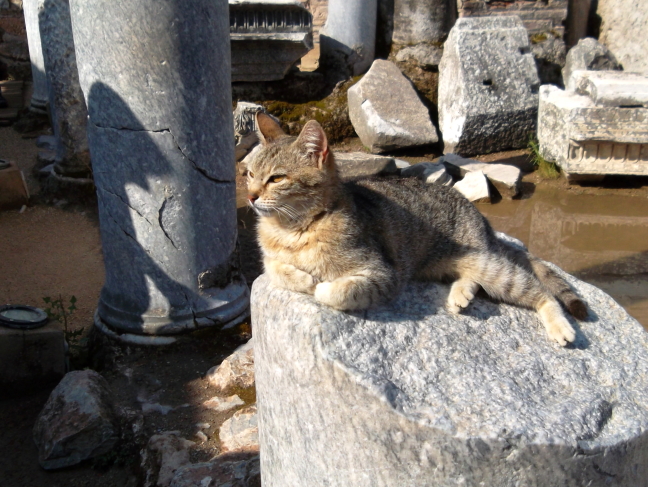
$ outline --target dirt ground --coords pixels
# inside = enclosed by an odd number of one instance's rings
[[[207,460],[219,452],[218,426],[234,412],[216,414],[200,405],[214,395],[204,377],[208,369],[218,364],[238,346],[249,339],[251,330],[248,322],[227,334],[205,331],[173,347],[153,349],[113,346],[105,347],[106,353],[93,356],[90,362],[80,358],[79,365],[99,367],[114,391],[116,400],[128,421],[124,424],[123,439],[116,455],[55,472],[46,472],[38,466],[36,448],[32,439],[33,424],[51,391],[51,387],[26,396],[8,398],[0,396],[0,423],[4,427],[0,438],[0,487],[91,487],[138,486],[142,473],[139,469],[139,445],[147,438],[162,431],[179,430],[184,437],[197,442],[192,451],[192,461]],[[38,195],[38,183],[31,175],[37,152],[34,139],[24,139],[9,127],[0,127],[0,157],[15,161],[25,173],[30,190],[34,195],[33,204],[22,211],[0,211],[0,303],[17,303],[43,307],[43,297],[76,297],[78,310],[71,316],[71,328],[89,330],[104,278],[104,274],[96,204],[70,204],[63,200],[48,200]],[[531,198],[538,187],[553,187],[562,193],[635,196],[648,197],[648,181],[644,178],[614,180],[603,187],[570,186],[562,179],[551,181],[541,180],[535,173],[524,177],[524,198]],[[239,225],[244,272],[250,283],[260,270],[254,239],[254,218],[244,207],[244,179],[238,178]],[[486,156],[483,160],[525,161],[526,151]],[[439,154],[422,152],[397,156],[411,162],[435,159]],[[172,406],[172,410],[166,414],[158,412],[142,414],[142,404]],[[208,440],[201,444],[196,436],[196,423],[209,423]],[[364,150],[357,138],[338,145],[334,150]],[[255,402],[254,391],[240,391],[246,405]],[[132,424],[141,425],[137,433],[133,431]]]

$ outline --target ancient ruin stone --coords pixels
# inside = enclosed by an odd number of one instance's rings
[[[597,4],[597,14],[601,20],[599,41],[612,51],[625,71],[648,73],[648,36],[646,36],[646,25],[648,25],[648,3],[642,0],[599,0]]]
[[[413,86],[402,74],[396,65],[388,61],[376,60],[366,75],[348,91],[349,116],[356,131],[363,143],[373,152],[383,152],[391,150],[420,146],[434,143],[438,141],[436,129],[432,123],[427,109],[419,99]]]
[[[648,122],[648,108],[644,108],[648,86],[646,77],[613,71],[576,71],[572,76],[577,89],[586,95],[561,90],[551,85],[542,86],[540,94],[538,137],[540,153],[546,160],[558,163],[569,179],[576,180],[578,176],[600,176],[608,174],[648,175],[648,136],[644,128]],[[616,101],[625,105],[606,107]]]
[[[462,194],[470,201],[474,203],[486,203],[491,201],[490,190],[488,184],[488,180],[482,171],[472,171],[466,174],[463,179],[457,182],[453,187]]]
[[[186,439],[181,437],[179,431],[170,431],[152,436],[149,441],[146,448],[143,452],[142,465],[145,472],[145,487],[169,487],[177,470],[182,466],[190,464],[189,450],[195,443]]]
[[[443,49],[437,46],[426,44],[420,44],[413,46],[407,46],[397,52],[396,56],[396,60],[400,62],[412,61],[424,68],[429,69],[438,67],[442,57]]]
[[[347,179],[380,175],[393,174],[397,172],[397,167],[394,159],[390,157],[379,156],[358,152],[350,153],[335,153],[335,160],[341,177]]]
[[[521,173],[520,169],[512,165],[492,163],[484,163],[474,160],[460,157],[455,154],[446,154],[439,159],[444,164],[452,175],[458,178],[463,177],[470,172],[482,171],[493,185],[503,197],[512,198],[519,194],[520,188]]]
[[[451,23],[450,19],[453,9],[449,0],[407,0],[393,2],[393,29],[392,40],[395,44],[408,45],[443,41],[447,35]]]
[[[589,320],[575,325],[578,334],[574,345],[563,349],[549,340],[534,311],[495,302],[479,296],[459,317],[444,311],[449,287],[441,284],[411,283],[390,305],[357,313],[343,313],[319,304],[312,297],[274,287],[264,275],[253,284],[251,303],[255,334],[262,480],[264,487],[318,485],[358,487],[452,485],[459,479],[466,485],[606,486],[611,484],[630,487],[643,484],[648,475],[648,334],[621,306],[603,292],[552,267],[589,303]]]
[[[38,418],[34,427],[34,440],[38,447],[39,465],[48,470],[76,465],[84,460],[104,454],[111,450],[118,440],[118,426],[112,409],[111,396],[108,385],[101,375],[91,370],[69,372],[52,392]]]
[[[574,71],[581,70],[620,70],[621,68],[613,54],[603,45],[593,38],[586,38],[579,40],[578,44],[572,47],[567,54],[565,65],[562,71],[562,75],[564,84],[567,89],[573,90],[574,86],[570,81],[571,76]]]
[[[467,155],[495,152],[508,149],[526,147],[529,134],[535,130],[536,125],[539,81],[534,60],[530,50],[527,32],[518,17],[460,18],[453,28],[444,46],[444,53],[439,69],[439,122],[444,142],[444,151]]]
[[[219,431],[219,436],[223,452],[253,452],[258,451],[259,447],[257,412],[256,404],[238,411],[230,418],[223,423]]]
[[[254,386],[254,352],[252,339],[247,342],[247,343],[239,347],[219,365],[211,368],[207,373],[206,377],[210,384],[215,388],[218,393],[223,394],[227,393],[236,388],[248,388]]]
[[[240,406],[244,405],[244,401],[240,399],[239,395],[233,395],[228,397],[223,398],[216,396],[204,402],[203,404],[206,408],[214,410],[218,412],[226,412],[236,408]]]
[[[170,487],[261,487],[259,454],[255,454],[250,458],[241,460],[234,458],[230,455],[221,455],[208,462],[189,465],[182,467],[177,470],[171,483]]]
[[[445,167],[443,164],[427,162],[422,162],[403,169],[399,172],[401,177],[415,177],[429,184],[438,184],[450,186],[454,183],[452,176],[447,172]]]

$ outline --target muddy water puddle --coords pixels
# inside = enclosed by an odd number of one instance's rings
[[[554,263],[575,276],[602,289],[613,297],[648,330],[648,198],[641,196],[571,194],[558,188],[538,186],[532,196],[527,199],[515,200],[503,200],[493,205],[478,205],[479,209],[489,220],[495,229],[506,233],[523,241],[536,256]]]

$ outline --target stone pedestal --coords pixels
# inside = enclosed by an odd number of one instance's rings
[[[591,307],[589,321],[578,325],[575,346],[563,349],[549,341],[535,313],[509,305],[500,305],[478,297],[462,315],[452,316],[443,309],[449,287],[435,284],[412,283],[390,306],[347,315],[318,304],[310,297],[273,287],[265,275],[253,283],[252,306],[262,482],[265,487],[294,487],[324,485],[331,487],[518,486],[642,486],[648,476],[648,333],[604,292],[571,277],[566,278]]]
[[[101,323],[117,333],[164,335],[210,326],[223,326],[246,317],[249,291],[238,269],[235,192],[234,142],[231,96],[228,6],[227,1],[200,0],[183,4],[170,0],[146,0],[135,2],[108,0],[71,0],[70,5],[80,82],[89,112],[88,137],[97,190],[106,279],[97,310]]]
[[[351,75],[356,76],[362,74],[368,70],[374,60],[377,13],[377,0],[329,0],[327,21],[320,38],[322,63],[330,65],[338,62],[346,65],[351,71]]]
[[[442,43],[446,37],[454,20],[454,10],[452,6],[453,0],[395,0],[393,16],[393,42],[397,44],[408,45],[423,43]]]
[[[86,131],[87,119],[87,109],[79,82],[68,0],[38,0],[40,35],[43,45],[43,55],[50,89],[49,94],[53,128],[57,141],[54,176],[81,177],[89,177],[91,170]]]
[[[28,42],[29,52],[32,69],[33,88],[33,92],[30,105],[30,110],[38,114],[47,114],[48,90],[41,39],[40,34],[38,12],[38,6],[39,0],[23,0],[23,9]]]

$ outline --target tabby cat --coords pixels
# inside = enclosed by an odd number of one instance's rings
[[[364,309],[394,298],[409,280],[453,280],[447,301],[447,309],[454,314],[467,307],[480,286],[493,298],[537,310],[550,338],[564,346],[575,340],[575,332],[563,312],[560,302],[578,319],[585,319],[587,308],[565,281],[535,257],[498,239],[487,221],[472,204],[454,189],[436,185],[427,185],[417,179],[369,179],[341,182],[324,130],[316,121],[309,121],[298,137],[287,136],[273,119],[260,112],[257,116],[258,134],[263,146],[248,167],[248,202],[259,217],[258,233],[266,272],[275,284],[286,289],[313,295],[317,301],[339,310]]]

